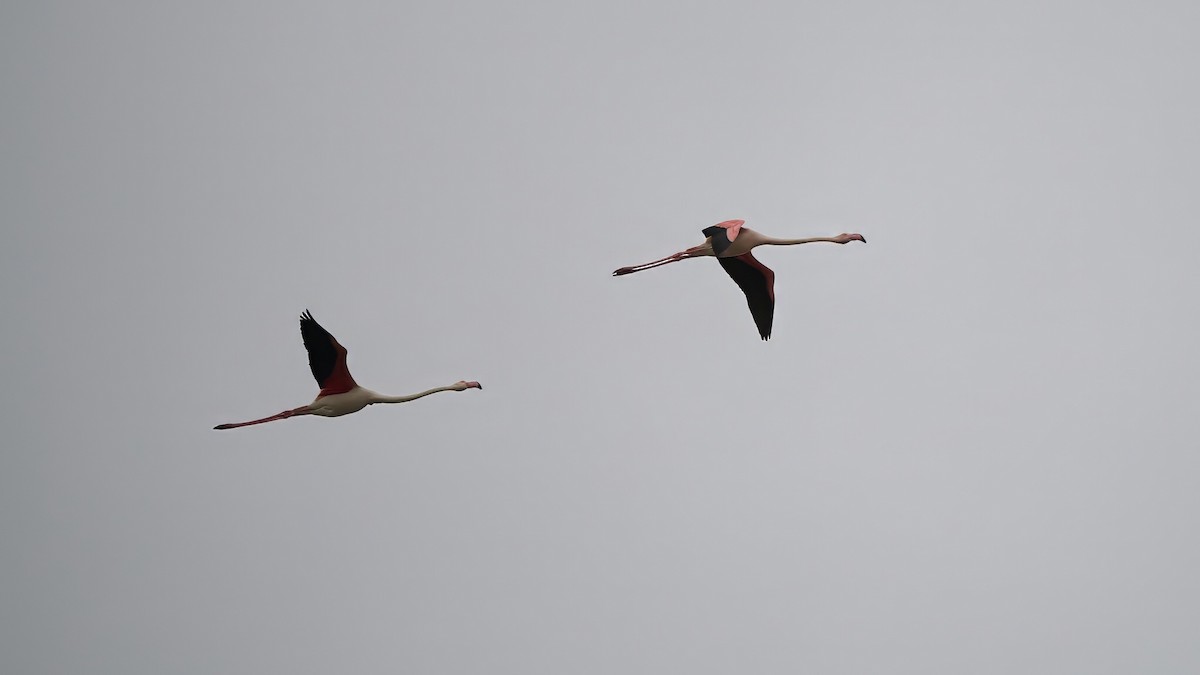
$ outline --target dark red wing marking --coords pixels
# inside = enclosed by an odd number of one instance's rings
[[[745,220],[729,220],[704,229],[702,232],[705,236],[711,238],[714,253],[719,256],[724,252],[737,237],[741,228],[744,224]]]
[[[763,340],[770,338],[773,323],[774,299],[773,287],[775,274],[748,252],[740,256],[716,259],[745,294],[748,306]]]
[[[300,324],[303,341],[308,352],[310,368],[315,379],[321,389],[319,396],[343,393],[355,388],[357,384],[349,373],[346,362],[347,352],[330,333],[318,324],[307,310],[301,315]]]

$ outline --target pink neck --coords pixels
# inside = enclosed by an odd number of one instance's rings
[[[783,246],[822,242],[836,243],[836,239],[829,237],[821,237],[797,239],[780,239],[768,237],[764,237],[763,243],[769,245],[778,245]]]

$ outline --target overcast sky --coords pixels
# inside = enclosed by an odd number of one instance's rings
[[[0,395],[0,671],[7,673],[487,673],[1156,674],[1200,672],[1199,252],[1200,248],[1200,7],[1193,2],[295,2],[15,2],[0,7],[0,339],[5,386]],[[733,217],[778,238],[862,232],[870,243],[766,249],[758,257],[777,272],[774,338],[761,343],[740,291],[711,259],[614,279],[610,271],[701,243],[700,229]],[[486,387],[333,419],[308,417],[222,433],[211,427],[306,404],[315,394],[296,320],[306,308],[350,350],[350,368],[361,385],[395,395],[474,378]]]

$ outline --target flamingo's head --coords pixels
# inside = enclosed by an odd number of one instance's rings
[[[853,233],[844,233],[832,238],[836,243],[845,244],[851,241],[858,241],[866,243],[865,239],[861,234]]]
[[[471,388],[482,389],[482,385],[476,381],[460,381],[450,386],[457,391],[464,391]]]

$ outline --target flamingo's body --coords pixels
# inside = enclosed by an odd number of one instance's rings
[[[612,273],[616,277],[687,259],[702,257],[716,257],[723,268],[742,290],[762,340],[768,340],[771,334],[774,308],[774,273],[751,254],[752,249],[762,245],[793,245],[820,242],[844,244],[850,241],[866,241],[862,235],[845,233],[834,237],[821,237],[789,240],[772,238],[745,227],[743,220],[729,220],[702,230],[707,239],[701,244],[650,263],[620,268]]]
[[[392,397],[383,395],[358,385],[350,374],[347,365],[347,350],[306,311],[300,319],[302,337],[309,356],[310,369],[320,388],[318,395],[312,403],[279,413],[272,416],[246,422],[218,425],[213,429],[228,429],[285,419],[301,415],[316,415],[328,417],[335,417],[357,412],[369,405],[377,403],[402,403],[443,391],[461,391],[471,388],[483,389],[476,381],[460,381],[448,386],[435,388],[409,396]]]

